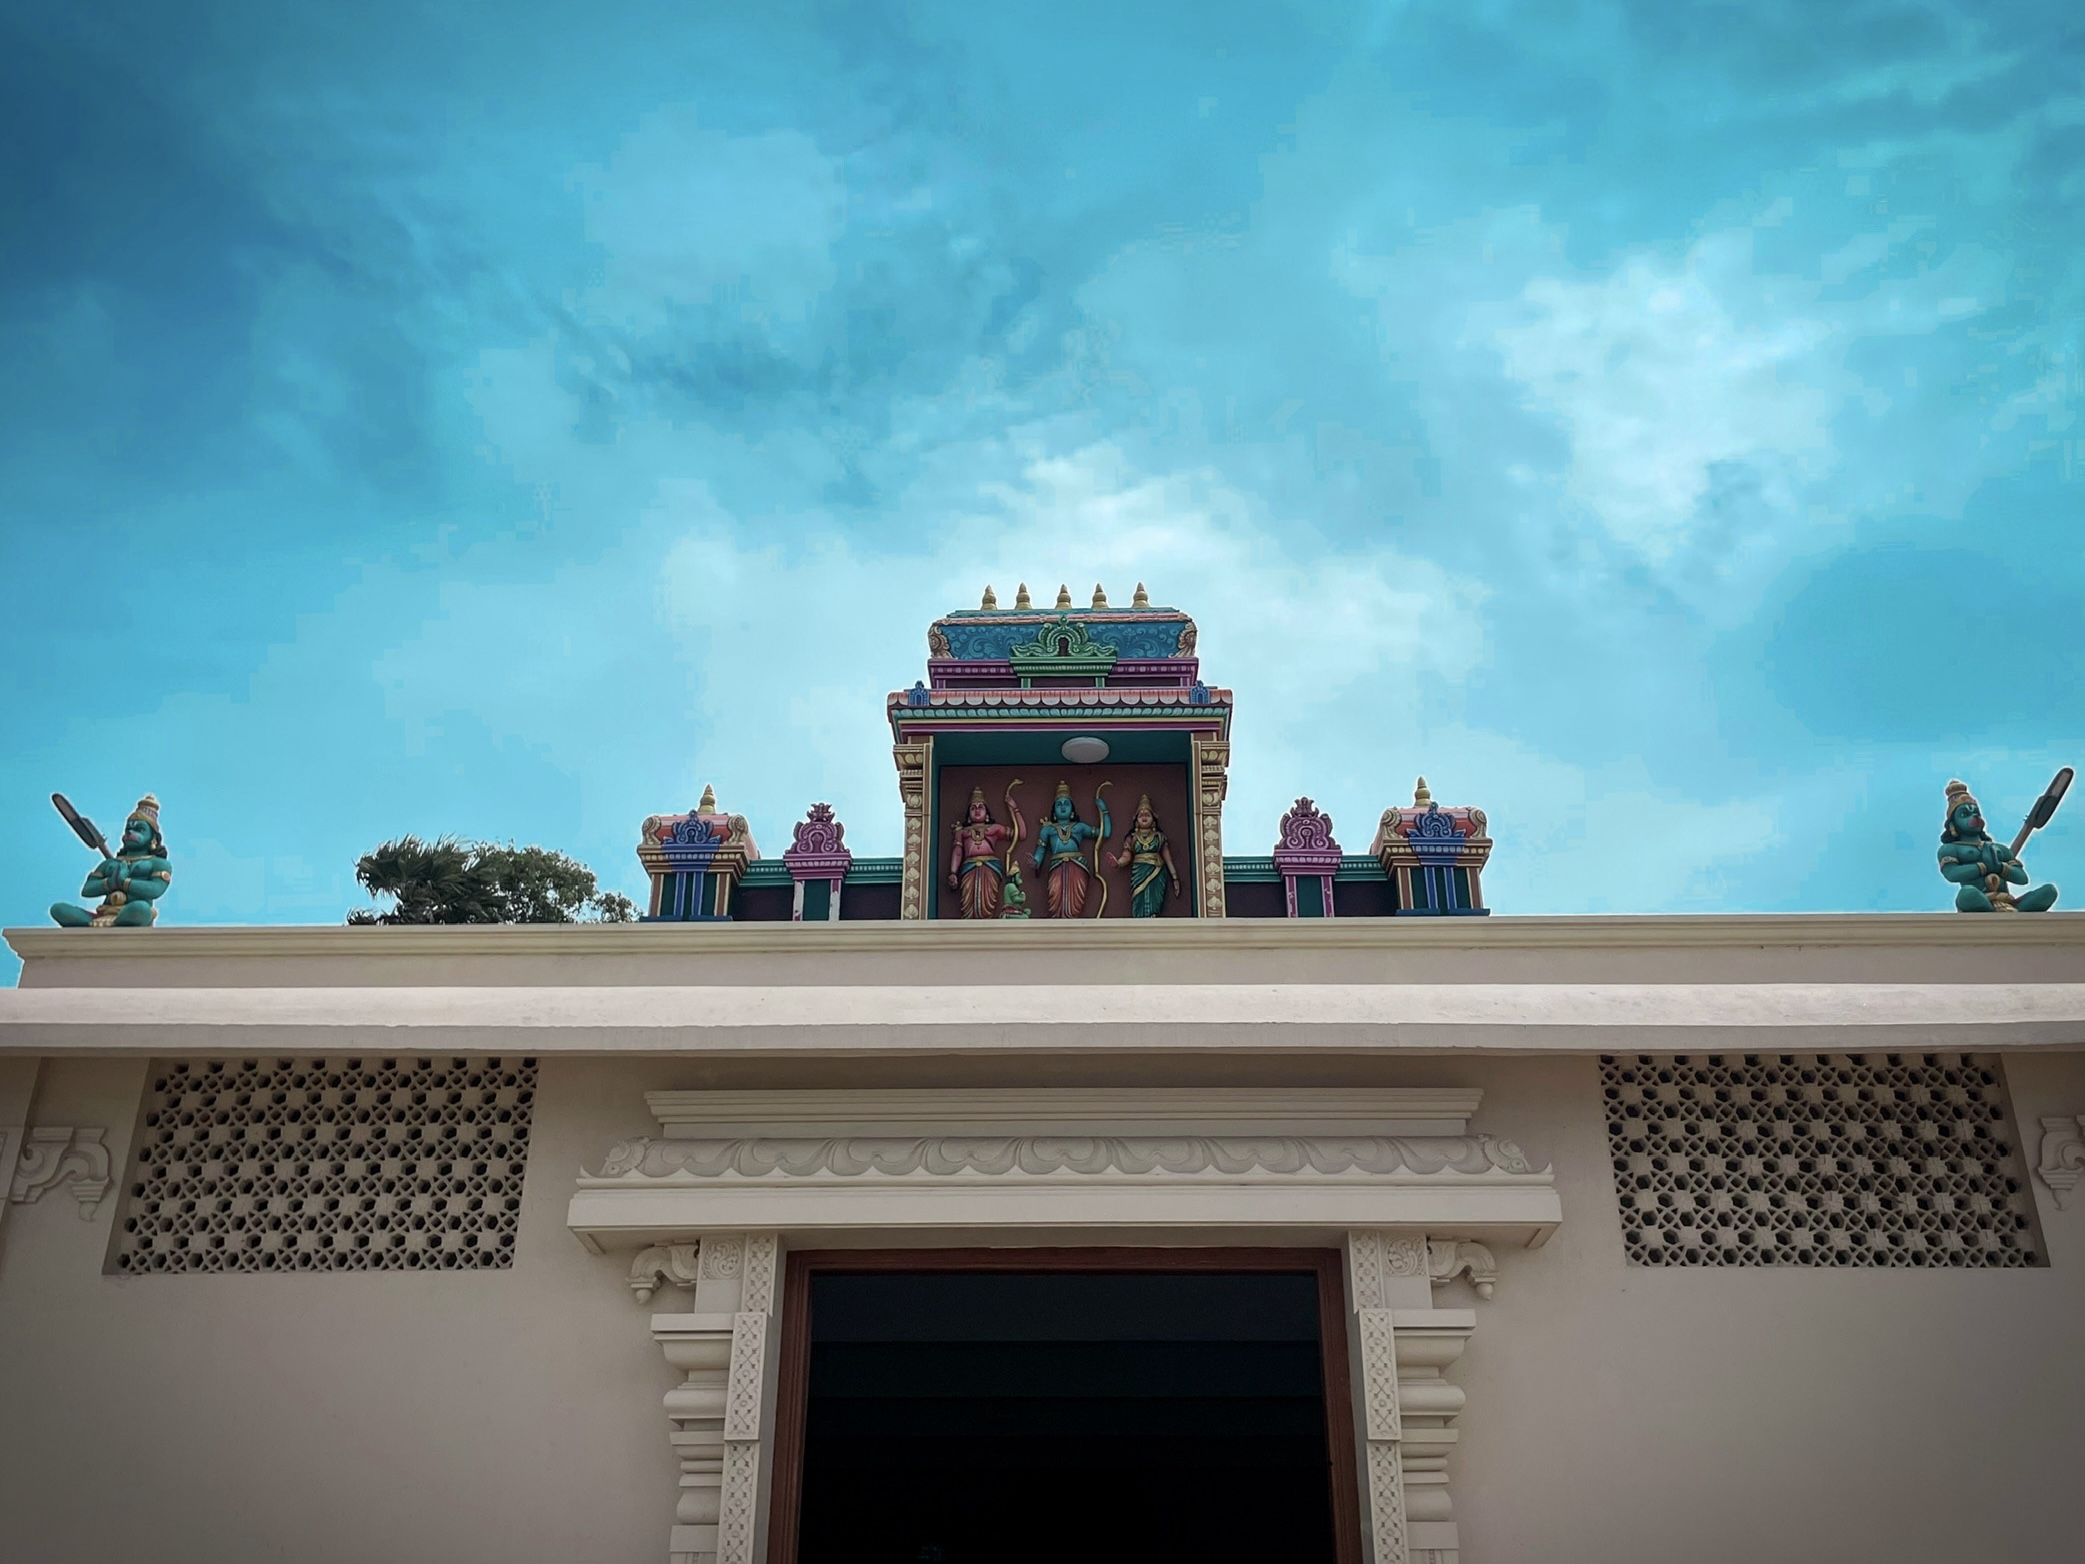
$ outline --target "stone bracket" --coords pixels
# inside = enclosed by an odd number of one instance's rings
[[[2036,1175],[2049,1190],[2058,1208],[2065,1209],[2071,1195],[2085,1173],[2085,1114],[2072,1118],[2047,1116],[2040,1121],[2043,1130]]]
[[[14,1203],[34,1203],[47,1191],[62,1183],[77,1203],[82,1220],[91,1219],[111,1183],[109,1153],[103,1142],[106,1130],[98,1127],[40,1127],[27,1129],[8,1193]]]

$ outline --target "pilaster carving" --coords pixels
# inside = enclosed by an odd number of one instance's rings
[[[1349,1285],[1352,1295],[1349,1306],[1355,1310],[1384,1307],[1384,1275],[1383,1234],[1373,1230],[1357,1230],[1348,1234]]]
[[[1461,1273],[1487,1288],[1496,1273],[1489,1250],[1468,1240],[1428,1238],[1408,1231],[1352,1230],[1347,1234],[1348,1280],[1352,1297],[1349,1323],[1366,1512],[1364,1528],[1371,1564],[1459,1564],[1459,1543],[1448,1486],[1447,1459],[1458,1436],[1452,1425],[1461,1412],[1465,1396],[1442,1372],[1460,1356],[1476,1322],[1474,1312],[1398,1306],[1427,1297],[1427,1289]]]
[[[695,1243],[657,1246],[645,1272],[696,1288],[694,1313],[653,1315],[652,1334],[683,1379],[665,1397],[670,1439],[681,1469],[668,1564],[754,1564],[765,1425],[767,1373],[778,1246],[776,1233],[747,1235],[717,1235]]]
[[[91,1219],[110,1184],[110,1161],[104,1142],[105,1129],[97,1127],[39,1127],[27,1129],[8,1192],[14,1203],[34,1203],[48,1190],[62,1183],[77,1203],[82,1220]]]
[[[1452,1425],[1464,1409],[1466,1394],[1443,1373],[1460,1358],[1475,1327],[1475,1313],[1461,1310],[1398,1310],[1394,1316],[1399,1414],[1399,1456],[1403,1486],[1405,1533],[1413,1564],[1432,1553],[1440,1564],[1459,1564],[1459,1539],[1449,1485],[1448,1460],[1460,1435]]]
[[[904,812],[904,851],[900,919],[913,920],[925,918],[927,871],[927,787],[930,770],[931,739],[895,744],[893,749]]]
[[[774,1295],[779,1255],[778,1235],[771,1233],[749,1234],[744,1240],[744,1269],[741,1304],[743,1310],[769,1314],[774,1312]]]
[[[1196,833],[1199,856],[1199,915],[1205,917],[1225,917],[1221,812],[1227,789],[1228,742],[1202,738],[1195,743]]]

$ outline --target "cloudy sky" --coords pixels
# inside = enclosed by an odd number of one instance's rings
[[[638,822],[715,786],[772,852],[814,798],[834,801],[858,852],[894,853],[899,815],[880,697],[919,675],[927,620],[996,587],[1149,589],[1199,618],[1205,673],[1239,696],[1229,847],[1264,853],[1287,801],[1314,794],[1354,850],[1422,770],[1444,800],[1484,805],[1500,840],[1487,888],[1503,912],[1946,907],[1931,855],[1947,777],[1965,775],[2008,826],[2085,736],[2080,338],[2085,326],[2085,33],[2064,4],[1574,4],[715,5],[97,4],[73,9],[3,0],[0,36],[0,923],[35,923],[89,864],[45,800],[57,788],[110,827],[142,790],[158,792],[177,865],[169,922],[334,922],[359,901],[353,859],[387,834],[446,832],[559,846],[634,892]],[[2085,892],[2085,805],[2073,805],[2029,859]]]

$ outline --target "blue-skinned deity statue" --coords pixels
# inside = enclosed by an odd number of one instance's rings
[[[63,902],[52,905],[50,915],[57,924],[68,927],[146,927],[156,922],[156,904],[171,884],[171,868],[159,822],[159,801],[148,793],[125,821],[120,847],[113,856],[106,856],[82,884],[81,896],[101,899],[94,909]]]
[[[1938,857],[1941,875],[1958,887],[1955,899],[1956,909],[1965,912],[2017,911],[2032,912],[2045,911],[2057,901],[2058,889],[2053,883],[2015,894],[2010,887],[2027,885],[2030,876],[2012,848],[1989,837],[1979,803],[1962,781],[1952,779],[1947,785],[1948,808],[1940,838]]]

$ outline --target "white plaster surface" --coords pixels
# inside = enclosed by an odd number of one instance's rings
[[[14,1212],[0,1257],[0,1383],[8,1387],[7,1452],[0,1464],[0,1556],[56,1564],[124,1557],[159,1560],[484,1561],[657,1560],[676,1481],[659,1409],[672,1377],[651,1340],[651,1311],[631,1301],[627,1255],[589,1256],[563,1225],[576,1170],[651,1122],[643,1093],[699,1085],[703,1069],[690,1061],[552,1060],[545,1062],[516,1268],[495,1274],[115,1277],[101,1275],[117,1199],[86,1224],[62,1201]],[[1567,1220],[1542,1250],[1499,1249],[1496,1297],[1481,1302],[1461,1278],[1435,1291],[1440,1306],[1475,1309],[1477,1330],[1450,1376],[1469,1393],[1451,1470],[1465,1562],[1779,1564],[2070,1557],[2076,1535],[2076,1452],[2085,1446],[2085,1355],[2074,1350],[2085,1309],[2085,1210],[2060,1211],[2037,1189],[2051,1268],[2008,1272],[1633,1270],[1624,1264],[1592,1059],[1429,1057],[1350,1067],[1371,1084],[1481,1088],[1479,1124],[1555,1168]],[[119,1166],[127,1154],[143,1063],[71,1059],[47,1064],[37,1114],[108,1123]],[[2085,1103],[2085,1054],[2018,1056],[2007,1067],[2021,1119]],[[1279,1240],[1337,1246],[1339,1234],[1301,1227]],[[1221,1227],[1170,1237],[1222,1242]],[[976,1231],[908,1241],[978,1242]]]
[[[1594,1052],[1699,1049],[2003,1048],[2016,1126],[2051,1117],[2085,1113],[2085,924],[2050,920],[1494,920],[1494,929],[1231,929],[1105,946],[1087,929],[1006,940],[1003,988],[976,979],[979,937],[929,925],[856,937],[847,925],[615,941],[599,931],[500,942],[513,930],[359,943],[355,931],[102,930],[112,942],[23,937],[26,988],[0,993],[0,1050],[43,1057],[28,1124],[104,1126],[114,1168],[126,1169],[148,1054],[329,1053],[356,1047],[543,1055],[516,1265],[499,1273],[105,1276],[121,1183],[85,1222],[68,1199],[18,1206],[0,1230],[0,1560],[434,1564],[660,1561],[678,1478],[661,1411],[675,1377],[653,1340],[653,1311],[686,1293],[633,1300],[629,1253],[590,1254],[565,1224],[579,1180],[617,1141],[658,1132],[646,1093],[899,1091],[1265,1093],[1270,1112],[1301,1089],[1482,1091],[1471,1129],[1510,1139],[1553,1176],[1562,1222],[1543,1248],[1495,1245],[1496,1293],[1483,1301],[1460,1274],[1432,1291],[1436,1307],[1472,1311],[1476,1329],[1447,1376],[1468,1394],[1449,1467],[1463,1564],[1840,1564],[2072,1558],[2080,1533],[2077,1460],[2085,1445],[2085,1207],[2030,1181],[2049,1267],[2008,1271],[1630,1269],[1622,1252]],[[1395,1218],[1289,1209],[1267,1188],[1233,1211],[1208,1201],[1184,1228],[1028,1229],[1026,1241],[1341,1245],[1346,1227]],[[966,1191],[965,1226],[785,1231],[785,1245],[1004,1242],[990,1191]],[[1097,975],[1083,988],[1043,987],[1069,950]]]
[[[818,1053],[937,1048],[988,1052],[1031,1049],[1247,1050],[1307,1047],[1318,1050],[1442,1049],[1687,1051],[1719,1048],[1786,1051],[1817,1047],[1820,1030],[1848,1032],[1834,1047],[1964,1050],[2078,1046],[2085,1041],[2085,982],[1980,986],[1898,983],[1610,984],[1233,984],[1225,986],[768,986],[597,988],[470,987],[102,990],[0,989],[0,1049],[24,1052],[262,1052],[425,1047],[461,1052],[518,1048],[534,1053],[738,1051]]]

